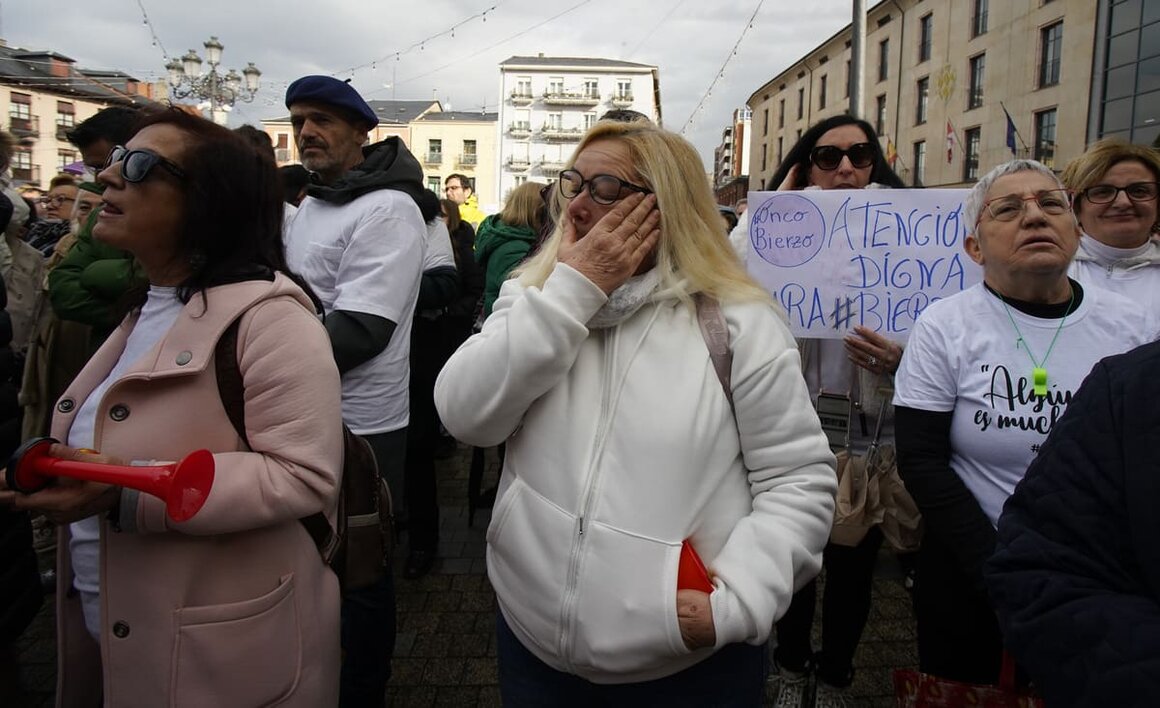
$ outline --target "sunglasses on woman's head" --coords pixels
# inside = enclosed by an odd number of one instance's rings
[[[123,146],[115,146],[111,152],[105,165],[106,169],[120,162],[122,178],[128,183],[139,183],[146,179],[154,167],[160,166],[178,178],[185,178],[185,173],[181,168],[171,161],[151,151],[140,149],[130,150]]]
[[[873,146],[869,143],[857,143],[845,149],[830,145],[817,146],[810,153],[811,162],[821,170],[830,171],[838,168],[843,158],[848,157],[853,167],[860,169],[868,167],[873,164],[875,153]]]

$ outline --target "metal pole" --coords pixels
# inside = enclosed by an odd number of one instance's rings
[[[866,16],[866,5],[865,0],[853,0],[853,9],[850,70],[851,78],[849,113],[855,117],[862,117],[864,112],[865,60]]]

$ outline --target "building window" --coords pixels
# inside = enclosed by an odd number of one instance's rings
[[[564,93],[564,81],[562,77],[550,77],[548,83],[547,95],[560,95]]]
[[[562,113],[549,113],[546,117],[546,122],[544,128],[547,130],[551,130],[558,131],[562,130]]]
[[[804,111],[804,88],[799,88],[798,91],[797,118],[799,120],[803,119]]]
[[[826,97],[828,86],[828,76],[823,74],[820,78],[819,93],[819,110],[826,108]]]
[[[1058,22],[1041,30],[1039,80],[1040,87],[1052,86],[1058,84],[1060,79],[1060,72],[1062,48],[1062,40],[1063,22]]]
[[[437,194],[442,194],[442,187],[441,189],[442,179],[438,176],[427,176],[427,188]]]
[[[974,181],[978,179],[979,165],[979,160],[981,145],[981,128],[977,127],[964,131],[965,151],[963,170],[963,181]]]
[[[529,178],[525,175],[513,175],[514,182],[514,186],[518,187],[526,183]]]
[[[427,162],[432,163],[442,163],[442,143],[441,139],[429,139]]]
[[[971,22],[971,37],[973,38],[985,34],[988,29],[988,12],[989,0],[974,0]]]
[[[926,123],[928,118],[929,80],[929,76],[918,80],[916,84],[916,103],[915,124],[920,125]]]
[[[913,148],[913,178],[912,185],[916,187],[923,187],[926,162],[926,146],[925,141],[919,141],[914,143]]]
[[[593,127],[597,121],[598,117],[595,112],[589,112],[584,114],[583,119],[583,127],[585,131],[586,131]]]
[[[985,54],[980,54],[970,59],[969,64],[968,109],[973,109],[983,106],[985,71]]]
[[[477,164],[477,140],[463,140],[463,153],[461,157],[461,164],[468,166],[472,166]]]
[[[931,57],[931,48],[933,32],[933,15],[929,13],[920,19],[920,33],[918,49],[918,63],[929,61]]]
[[[583,83],[583,93],[586,98],[599,98],[598,80],[594,78],[586,78]]]
[[[800,128],[796,130],[796,135],[795,140],[800,140],[800,139],[802,135],[802,128],[801,130]]]
[[[780,135],[777,139],[777,163],[780,165],[783,160],[783,139]]]
[[[884,81],[888,78],[889,60],[889,39],[885,39],[879,42],[878,63],[878,81]]]
[[[31,120],[31,97],[30,95],[13,92],[10,95],[9,118],[27,122]]]
[[[66,128],[71,128],[75,126],[75,108],[73,102],[57,101],[57,110],[56,125]]]
[[[785,122],[785,98],[779,100],[778,123],[778,129],[784,128]]]
[[[852,86],[851,61],[846,59],[846,77],[844,98],[849,98]]]
[[[1053,169],[1055,165],[1055,155],[1057,111],[1055,108],[1035,113],[1034,159]]]
[[[630,100],[632,99],[632,84],[631,79],[617,79],[616,98]]]
[[[78,156],[76,152],[71,150],[60,150],[58,152],[57,171],[63,171],[65,167],[78,161]]]
[[[761,171],[763,172],[767,170],[767,146],[764,142],[761,147]]]
[[[513,96],[517,97],[528,98],[532,98],[532,82],[530,77],[518,77],[515,90]]]
[[[768,135],[769,117],[769,113],[768,109],[763,109],[762,128],[762,135],[764,136]],[[782,103],[784,104],[784,100]]]
[[[875,129],[879,137],[885,133],[886,121],[886,94],[878,95],[876,100],[875,119]]]

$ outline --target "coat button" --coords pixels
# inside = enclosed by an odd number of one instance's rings
[[[116,404],[110,410],[110,416],[113,420],[118,422],[123,421],[129,416],[130,411],[124,404]]]
[[[72,411],[75,406],[75,402],[71,399],[62,399],[58,404],[58,411],[62,413],[68,413]]]
[[[176,357],[176,364],[183,366],[189,363],[193,359],[191,351],[183,351],[178,353]]]
[[[113,634],[118,638],[126,638],[130,633],[130,627],[125,621],[117,621],[112,628]]]

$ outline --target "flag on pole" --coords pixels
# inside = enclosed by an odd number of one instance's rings
[[[953,150],[955,142],[955,136],[953,127],[951,122],[948,118],[946,129],[947,129],[946,136],[947,164],[950,164],[953,159]]]
[[[888,136],[885,157],[892,170],[898,157],[898,155],[895,146],[890,138]]]
[[[1007,130],[1006,135],[1006,144],[1012,153],[1013,156],[1017,156],[1016,137],[1016,127],[1009,113],[1003,105],[1003,108],[1006,119],[1006,126]]]

